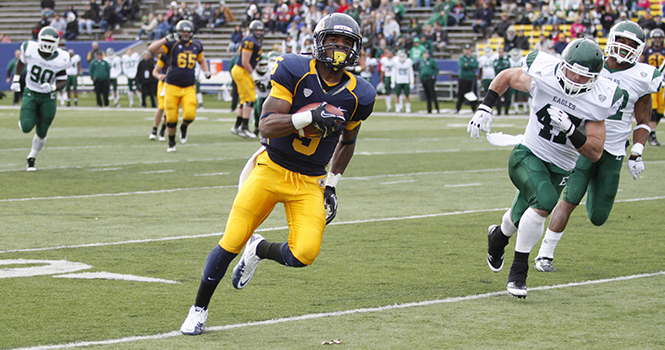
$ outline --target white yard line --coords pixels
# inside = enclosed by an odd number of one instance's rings
[[[259,326],[265,326],[283,323],[342,316],[374,312],[379,312],[425,306],[440,304],[461,302],[481,299],[509,294],[506,291],[502,291],[458,297],[454,297],[442,299],[391,305],[371,308],[363,308],[341,311],[311,314],[268,320],[210,327],[205,327],[205,332],[214,332],[232,329]],[[53,350],[102,345],[110,345],[149,340],[158,340],[182,336],[178,330],[170,332],[145,336],[137,336],[114,339],[96,341],[78,342],[73,343],[22,348],[13,350]],[[665,271],[661,271],[654,273],[639,274],[606,279],[595,280],[529,288],[530,292],[545,290],[568,288],[630,280],[665,275]]]

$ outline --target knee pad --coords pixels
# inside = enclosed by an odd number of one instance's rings
[[[177,126],[177,122],[175,123],[166,123],[167,127],[170,128],[175,128]]]
[[[295,267],[303,267],[307,266],[298,260],[292,253],[289,247],[287,242],[286,242],[281,245],[280,251],[282,258],[286,266]]]
[[[658,123],[661,119],[663,116],[663,114],[658,113],[657,110],[652,110],[651,119],[652,122],[654,122]]]

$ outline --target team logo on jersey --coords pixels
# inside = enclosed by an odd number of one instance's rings
[[[640,74],[642,78],[646,78],[647,77],[647,73],[645,72],[640,72]]]
[[[313,92],[314,91],[308,88],[305,88],[303,91],[303,93],[306,98],[310,96]]]
[[[604,102],[607,98],[605,95],[601,94],[599,95],[598,96],[598,97],[600,101],[600,102]]]

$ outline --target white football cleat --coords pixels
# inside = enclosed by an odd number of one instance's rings
[[[245,138],[246,138],[246,136],[242,130],[241,128],[236,128],[235,126],[231,129],[231,133],[238,136]]]
[[[516,281],[514,282],[509,282],[507,285],[507,290],[511,297],[515,297],[521,299],[526,298],[527,294],[527,289],[526,284],[521,282]]]
[[[242,129],[241,131],[244,135],[244,137],[249,138],[253,138],[251,139],[258,137],[255,134],[248,129]]]
[[[164,135],[159,135],[158,137],[158,141],[166,141],[166,139]]]
[[[169,145],[167,149],[167,152],[176,152],[176,146],[174,143],[173,145]]]
[[[152,132],[149,136],[149,140],[157,140],[157,136],[156,134],[152,134]]]
[[[246,246],[242,256],[239,262],[235,267],[232,274],[232,284],[237,289],[242,289],[247,285],[252,278],[261,259],[256,254],[256,250],[260,242],[266,240],[259,234],[253,234]]]
[[[198,335],[202,333],[207,319],[208,314],[208,310],[198,306],[193,305],[190,309],[187,317],[183,323],[180,328],[181,333],[188,335]]]
[[[537,271],[544,272],[557,272],[556,268],[552,265],[553,259],[552,259],[545,257],[537,257],[534,262],[534,266]]]

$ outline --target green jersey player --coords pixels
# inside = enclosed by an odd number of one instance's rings
[[[602,155],[605,138],[605,120],[616,113],[624,100],[624,93],[615,82],[599,77],[604,63],[604,53],[596,43],[589,39],[576,39],[567,45],[560,60],[546,53],[532,52],[527,56],[522,67],[503,70],[491,83],[487,95],[469,123],[468,130],[474,138],[479,136],[479,130],[489,132],[491,124],[491,112],[500,95],[510,87],[529,93],[532,97],[529,120],[522,143],[514,147],[509,159],[509,176],[518,191],[511,207],[503,216],[502,225],[490,225],[488,232],[488,249],[487,262],[492,272],[498,272],[503,268],[505,247],[510,237],[517,233],[514,258],[508,278],[507,289],[511,296],[523,298],[528,294],[526,284],[529,254],[543,235],[546,219],[552,211],[580,154],[592,161],[598,161]]]
[[[646,38],[641,27],[632,21],[623,21],[614,25],[609,34],[605,52],[608,57],[600,76],[618,83],[620,88],[628,93],[628,102],[624,108],[606,120],[606,138],[603,154],[598,162],[592,162],[583,155],[579,158],[564,190],[563,199],[556,205],[537,258],[535,260],[535,268],[543,273],[556,271],[552,264],[554,250],[561,237],[572,212],[579,204],[586,192],[586,208],[589,219],[596,226],[603,225],[609,217],[618,189],[621,166],[626,152],[625,148],[632,129],[633,116],[637,123],[633,133],[633,145],[628,162],[629,172],[636,181],[639,173],[645,169],[641,155],[650,133],[649,125],[652,103],[652,95],[661,89],[662,77],[658,69],[645,63],[637,63],[646,45]]]
[[[59,36],[57,31],[51,27],[43,27],[39,33],[37,42],[29,41],[21,44],[21,55],[16,65],[16,71],[20,72],[27,67],[26,85],[21,107],[19,125],[22,131],[26,134],[36,128],[36,134],[33,139],[32,147],[27,159],[26,164],[28,171],[35,171],[35,159],[44,147],[48,130],[55,117],[56,111],[56,91],[64,88],[66,84],[66,70],[71,64],[69,53],[58,48]],[[19,75],[15,75],[11,87],[13,91],[20,92]]]

